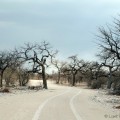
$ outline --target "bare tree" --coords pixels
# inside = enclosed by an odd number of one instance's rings
[[[117,71],[120,65],[118,60],[115,56],[115,54],[109,54],[104,52],[98,55],[99,59],[100,57],[101,62],[101,66],[103,66],[107,68],[108,68],[108,76],[107,74],[108,77],[107,88],[110,89],[113,82],[113,78],[112,80],[114,72]]]
[[[16,68],[9,67],[5,70],[4,74],[4,78],[6,85],[6,87],[9,87],[10,83],[14,84],[17,80],[16,72]],[[14,81],[14,82],[13,83],[13,81]]]
[[[77,56],[75,54],[74,56],[70,56],[69,59],[70,59],[70,63],[68,65],[68,71],[71,73],[72,77],[72,85],[75,86],[76,78],[76,76],[79,70],[80,72],[85,65],[84,61],[82,60],[78,60]]]
[[[101,52],[114,55],[114,57],[115,57],[120,60],[120,21],[119,19],[115,19],[114,22],[115,23],[111,26],[112,25],[107,25],[107,28],[101,27],[99,28],[99,32],[100,34],[96,36],[98,37],[100,42],[99,45],[101,49]]]
[[[113,72],[117,71],[118,68],[120,64],[119,65],[120,57],[120,21],[119,19],[115,19],[113,25],[111,26],[112,25],[107,25],[107,28],[103,27],[100,27],[99,29],[99,33],[100,33],[97,37],[99,38],[100,44],[99,42],[100,50],[99,56],[104,62],[103,61],[102,65],[108,68],[109,70],[109,76],[107,88],[111,88],[111,86],[113,79],[112,81]]]
[[[47,60],[53,61],[52,60],[52,58],[56,56],[54,55],[58,52],[55,51],[54,53],[51,49],[50,44],[45,41],[43,42],[39,45],[40,44],[31,44],[29,43],[25,44],[25,47],[22,47],[20,51],[16,50],[16,53],[19,54],[19,58],[22,58],[24,62],[25,60],[26,62],[27,63],[29,67],[29,71],[28,72],[38,73],[38,74],[42,75],[43,83],[43,88],[47,89],[46,72],[46,67],[48,67],[48,63],[49,64]]]
[[[87,62],[86,65],[82,71],[82,74],[87,78],[87,82],[88,86],[94,88],[94,89],[99,88],[101,87],[101,83],[99,79],[100,78],[104,76],[105,76],[105,74],[103,70],[100,68],[102,68],[101,64],[100,64],[97,62]]]
[[[0,54],[0,87],[4,86],[3,85],[3,75],[6,69],[12,65],[13,63],[14,56],[10,53],[6,51],[1,51]]]
[[[55,60],[52,62],[55,67],[56,67],[58,72],[58,76],[56,82],[58,84],[59,84],[61,76],[62,69],[65,67],[66,63],[67,62],[61,62],[57,60]]]
[[[19,68],[17,73],[18,77],[19,83],[20,86],[24,86],[28,83],[29,79],[29,74],[28,70],[23,68]]]

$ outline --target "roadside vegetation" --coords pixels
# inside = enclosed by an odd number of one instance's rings
[[[96,35],[96,39],[99,50],[99,52],[95,54],[97,56],[99,60],[97,61],[86,61],[82,59],[79,59],[80,55],[72,55],[67,57],[66,61],[61,61],[56,57],[57,51],[53,49],[49,43],[45,41],[41,42],[40,44],[34,43],[33,44],[29,43],[24,44],[22,47],[16,48],[11,51],[0,51],[0,87],[2,92],[8,92],[7,88],[11,87],[15,87],[17,85],[22,86],[26,86],[27,82],[28,84],[29,79],[42,79],[43,81],[43,88],[47,89],[48,88],[47,83],[47,79],[49,78],[53,80],[58,84],[68,84],[72,86],[76,86],[82,82],[85,82],[89,88],[95,89],[99,89],[99,88],[111,90],[111,94],[120,95],[120,22],[119,17],[118,19],[114,19],[114,21],[112,25],[108,25],[104,27],[100,27],[98,30],[98,34]],[[55,67],[57,71],[55,71],[51,74],[47,75],[46,69],[51,65]]]

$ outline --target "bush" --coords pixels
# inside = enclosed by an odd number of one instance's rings
[[[116,95],[120,95],[120,82],[119,80],[113,91],[113,94]]]
[[[93,81],[91,85],[91,88],[94,89],[99,89],[101,86],[101,82],[99,81]]]
[[[0,91],[0,92],[7,93],[9,93],[10,92],[8,88],[5,88]]]

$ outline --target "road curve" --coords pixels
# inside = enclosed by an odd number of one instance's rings
[[[74,106],[73,102],[74,100],[81,92],[80,90],[74,88],[73,90],[73,88],[69,88],[69,90],[66,90],[66,91],[62,93],[51,97],[44,101],[39,107],[35,114],[35,115],[32,120],[48,120],[49,117],[49,120],[82,120],[82,119],[75,109]]]
[[[15,94],[15,95],[11,93],[4,95],[0,96],[0,120],[97,120],[119,120],[120,118],[120,113],[112,111],[93,101],[89,99],[92,95],[95,95],[96,91],[87,89],[73,87],[63,86],[57,85],[50,82],[49,84],[48,82],[49,89],[47,90],[38,91],[34,92],[28,92],[26,91],[25,93]]]
[[[58,86],[58,89],[63,87],[63,91],[60,93],[51,97],[50,97],[43,102],[39,107],[36,112],[32,120],[97,120],[111,120],[111,117],[109,116],[119,116],[115,118],[113,119],[115,120],[119,120],[120,116],[119,117],[120,114],[118,113],[116,113],[108,109],[103,108],[103,106],[98,105],[100,104],[94,103],[94,102],[90,100],[90,96],[95,93],[94,92],[88,89],[82,89],[74,87],[68,87]]]

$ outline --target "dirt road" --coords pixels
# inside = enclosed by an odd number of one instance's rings
[[[0,98],[0,120],[119,120],[120,118],[120,114],[117,112],[113,112],[112,110],[106,109],[98,104],[93,102],[88,98],[93,94],[95,93],[91,91],[91,90],[72,87],[58,86],[49,82],[49,88],[48,90],[33,92],[35,93],[26,93],[15,95],[8,95],[1,97]]]

